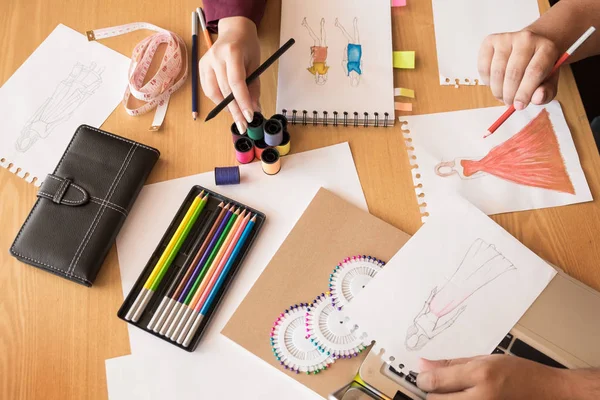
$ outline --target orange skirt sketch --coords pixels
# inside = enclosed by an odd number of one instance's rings
[[[454,170],[450,173],[442,173],[442,168],[455,167],[453,162],[443,162],[436,166],[436,173],[440,176],[448,176],[456,173],[467,178],[479,173],[487,173],[502,179],[526,186],[542,188],[571,194],[575,194],[575,190],[567,171],[557,138],[547,110],[545,108],[519,132],[505,142],[493,148],[485,157],[478,161],[474,160],[461,159],[460,164],[463,170],[461,174]]]

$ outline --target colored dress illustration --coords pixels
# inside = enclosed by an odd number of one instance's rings
[[[320,22],[320,36],[317,36],[310,26],[309,26],[305,17],[302,21],[302,26],[304,26],[313,40],[313,45],[310,49],[310,65],[307,69],[314,77],[316,85],[324,85],[327,81],[329,67],[327,64],[328,49],[326,43],[325,21],[323,17]]]
[[[444,161],[435,166],[435,173],[442,178],[457,175],[464,180],[490,174],[502,179],[522,185],[572,194],[576,193],[568,173],[560,149],[559,143],[547,110],[544,109],[518,133],[503,143],[493,148],[486,156],[479,160],[475,159],[460,158],[450,161]]]
[[[344,56],[342,64],[347,76],[350,78],[351,86],[355,87],[359,85],[362,72],[362,46],[360,43],[360,39],[358,27],[358,21],[356,17],[354,17],[353,24],[354,29],[352,37],[340,22],[336,18],[335,22],[335,26],[339,28],[342,33],[347,39],[348,43],[344,51]]]
[[[421,349],[431,340],[454,324],[467,307],[466,301],[475,293],[508,271],[515,269],[514,265],[492,246],[481,239],[477,239],[469,248],[464,258],[454,273],[441,288],[433,288],[422,309],[414,319],[406,334],[405,346],[407,350],[415,351]]]
[[[99,88],[102,83],[102,76],[103,69],[97,68],[95,63],[91,63],[90,66],[85,66],[77,62],[73,68],[68,77],[58,84],[53,94],[39,107],[34,115],[30,119],[22,130],[15,143],[16,151],[25,152],[38,140],[48,137],[55,128],[62,123],[68,120],[75,111]]]

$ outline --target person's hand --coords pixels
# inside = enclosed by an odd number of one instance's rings
[[[496,98],[508,105],[513,104],[516,110],[522,110],[530,103],[541,105],[549,102],[556,96],[558,83],[558,71],[550,77],[547,77],[560,55],[559,49],[551,40],[526,29],[520,32],[496,34],[488,36],[484,41],[479,52],[478,69],[483,82],[491,87],[491,91]]]
[[[260,64],[260,46],[255,23],[244,17],[231,17],[219,20],[219,36],[212,47],[202,58],[199,63],[201,85],[206,96],[216,103],[220,102],[233,91],[236,101],[230,103],[228,107],[240,132],[246,132],[247,124],[252,121],[254,111],[259,111],[260,84],[258,79],[247,87],[245,80]]]
[[[477,399],[496,400],[504,399],[519,400],[539,399],[554,400],[575,398],[569,388],[575,386],[571,380],[575,371],[553,368],[515,356],[501,355],[492,355],[471,358],[435,361],[421,360],[421,372],[417,378],[417,384],[419,388],[428,393],[427,400],[473,400]]]

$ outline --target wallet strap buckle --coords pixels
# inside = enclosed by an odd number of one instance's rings
[[[48,174],[36,196],[48,199],[57,204],[72,206],[79,206],[88,203],[89,199],[89,195],[87,191],[79,185],[75,184],[71,178],[62,177],[52,174]]]

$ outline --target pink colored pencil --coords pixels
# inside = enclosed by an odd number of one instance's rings
[[[237,243],[250,219],[251,213],[249,212],[248,214],[238,228],[238,229],[225,254],[211,278],[202,295],[194,308],[194,311],[198,312],[200,311],[208,296],[211,292],[217,280],[221,274],[225,265],[227,262]]]

